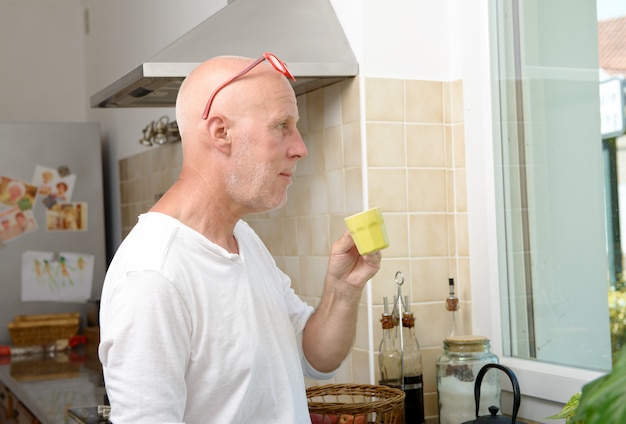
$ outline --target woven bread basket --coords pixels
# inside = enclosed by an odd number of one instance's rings
[[[12,344],[17,347],[26,346],[51,345],[55,343],[59,340],[65,340],[69,339],[77,334],[80,323],[80,313],[62,313],[60,314],[30,315],[16,316],[13,322],[8,324],[8,328]]]
[[[404,402],[405,394],[402,390],[380,385],[342,384],[331,384],[311,387],[306,390],[309,410],[313,424],[402,424],[404,419]]]

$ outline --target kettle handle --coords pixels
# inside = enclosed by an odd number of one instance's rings
[[[512,417],[512,424],[516,424],[516,418],[519,410],[521,399],[520,390],[518,381],[512,370],[502,365],[494,363],[490,363],[483,366],[476,377],[474,391],[476,410],[476,417],[479,417],[480,387],[484,376],[490,368],[496,368],[506,373],[511,381],[513,388],[514,403]]]

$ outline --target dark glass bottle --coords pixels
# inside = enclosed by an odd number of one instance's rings
[[[405,424],[422,424],[425,422],[424,401],[422,363],[422,356],[415,332],[415,320],[412,312],[404,312],[402,318],[403,344],[403,349],[402,353],[403,359],[402,369],[403,373],[403,389],[405,393]]]

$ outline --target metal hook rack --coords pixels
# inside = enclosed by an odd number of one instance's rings
[[[403,390],[405,389],[404,376],[404,335],[402,323],[403,314],[409,311],[408,306],[408,296],[402,296],[401,286],[403,285],[405,280],[402,271],[397,271],[395,275],[395,282],[397,286],[397,293],[394,299],[394,306],[392,312],[393,319],[398,324],[398,333],[399,333],[401,366],[400,370],[401,378],[400,383]]]
[[[383,328],[389,330],[392,324],[400,333],[396,335],[395,354],[387,352],[385,358],[393,358],[387,362],[396,366],[392,377],[381,374],[381,381],[387,381],[389,385],[400,389],[405,392],[405,421],[424,423],[423,375],[422,371],[421,356],[417,342],[414,338],[414,318],[411,309],[408,296],[403,296],[402,289],[405,279],[402,271],[397,271],[395,275],[395,281],[398,293],[394,296],[393,309],[389,314],[387,298],[384,299]],[[399,354],[399,382],[395,382],[398,371],[398,352]],[[388,339],[384,338],[380,346]],[[390,336],[383,334],[383,338]]]

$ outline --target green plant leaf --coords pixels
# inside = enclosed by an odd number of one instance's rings
[[[578,392],[572,396],[564,406],[562,410],[557,414],[547,417],[547,419],[568,419],[572,417],[576,414],[579,403],[582,393]]]
[[[585,424],[626,423],[626,350],[623,349],[618,356],[611,372],[587,384],[583,387],[582,394],[576,414],[573,421],[584,420]]]

